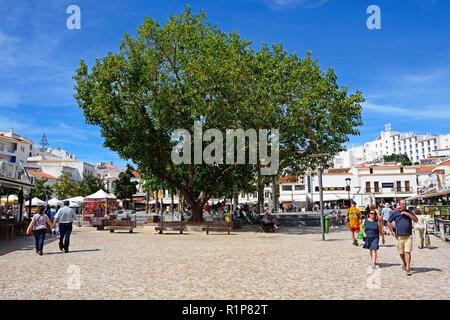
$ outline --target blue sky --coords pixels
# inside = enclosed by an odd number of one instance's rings
[[[334,67],[341,84],[347,85],[352,91],[361,90],[366,100],[363,113],[364,125],[361,129],[361,136],[351,138],[350,144],[357,145],[376,138],[386,122],[390,122],[395,130],[404,131],[428,132],[437,134],[450,132],[450,0],[408,0],[396,1],[370,0],[219,0],[189,1],[146,0],[110,1],[50,0],[44,1],[0,0],[0,106],[0,132],[12,127],[19,133],[38,141],[45,131],[51,146],[60,147],[76,154],[79,159],[92,162],[111,161],[123,164],[116,154],[102,147],[103,141],[96,127],[86,125],[73,97],[73,74],[81,58],[91,66],[95,58],[106,56],[107,51],[117,51],[119,42],[124,32],[134,33],[145,17],[150,16],[162,22],[172,13],[180,13],[186,4],[190,4],[195,13],[204,8],[210,21],[215,22],[225,31],[238,31],[242,37],[251,41],[256,49],[263,43],[282,43],[285,48],[302,56],[310,49],[323,68]],[[66,25],[66,7],[76,3],[81,9],[81,30],[67,30]],[[381,7],[382,30],[370,30],[366,28],[367,8],[372,3]]]

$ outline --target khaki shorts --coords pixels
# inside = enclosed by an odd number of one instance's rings
[[[400,254],[409,253],[411,253],[413,246],[412,236],[410,235],[406,236],[397,236],[397,249]]]

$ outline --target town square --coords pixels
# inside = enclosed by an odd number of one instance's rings
[[[177,308],[162,309],[183,316],[264,315],[271,310],[271,301],[379,300],[384,301],[450,300],[450,111],[450,60],[447,29],[450,4],[441,0],[407,0],[408,13],[402,4],[381,0],[368,4],[341,0],[157,1],[151,2],[114,0],[107,2],[53,0],[42,2],[23,0],[12,3],[2,2],[0,28],[0,269],[0,300],[59,300],[148,300],[181,301]],[[250,301],[246,304],[198,305],[203,301]]]

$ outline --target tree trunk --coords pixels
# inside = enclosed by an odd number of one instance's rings
[[[277,176],[274,175],[272,178],[272,212],[275,213],[278,211],[278,206],[276,194],[276,182]]]
[[[156,204],[159,204],[159,190],[158,190],[154,193],[156,193],[155,198],[156,199],[154,208],[155,208],[155,213],[158,213],[157,205]]]
[[[258,214],[260,214],[264,212],[264,189],[265,185],[264,182],[260,181],[259,180],[258,187]]]
[[[178,209],[180,212],[184,212],[184,197],[182,193],[178,190],[179,199],[178,202]]]
[[[190,221],[195,222],[203,222],[203,207],[206,202],[209,199],[201,199],[195,198],[193,194],[191,192],[183,190],[184,191],[182,191],[187,203],[188,203],[191,209],[192,215]]]
[[[233,186],[233,206],[232,210],[233,212],[237,209],[238,203],[239,191],[237,190],[237,186],[235,183]]]
[[[174,212],[173,207],[174,209],[174,195],[172,191],[171,194],[171,199],[170,212],[172,213]]]

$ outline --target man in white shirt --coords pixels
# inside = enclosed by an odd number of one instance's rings
[[[64,207],[58,210],[56,214],[54,222],[53,227],[59,222],[59,228],[60,236],[59,247],[62,252],[68,253],[69,251],[70,235],[72,231],[72,226],[73,222],[76,218],[75,211],[69,207],[69,201],[64,201]]]
[[[418,238],[419,242],[419,249],[423,249],[424,245],[430,248],[431,245],[430,238],[427,232],[427,223],[429,219],[430,221],[430,216],[423,214],[419,208],[416,208],[414,212],[417,217],[418,221],[414,224],[414,231],[416,234]]]
[[[383,223],[385,235],[386,234],[390,231],[389,230],[387,226],[387,223],[389,219],[390,215],[392,211],[392,210],[389,204],[387,202],[381,212],[382,216]]]

